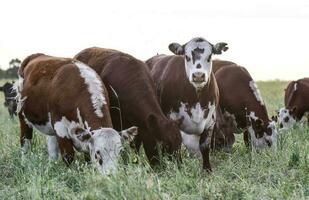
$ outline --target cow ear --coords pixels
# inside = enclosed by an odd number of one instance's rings
[[[168,47],[171,52],[172,52],[176,55],[184,55],[184,47],[181,45],[177,43],[171,43]]]
[[[75,127],[71,129],[71,134],[75,134],[78,140],[80,140],[82,142],[86,142],[90,141],[91,137],[92,137],[91,132],[80,127]]]
[[[277,116],[273,116],[271,117],[272,121],[277,122],[278,121],[278,117]]]
[[[213,46],[213,53],[216,54],[222,54],[222,51],[227,51],[228,49],[227,45],[229,44],[221,42],[219,43],[217,43],[217,44]]]
[[[119,133],[121,136],[123,140],[131,142],[133,141],[135,136],[138,135],[138,127],[134,126],[132,127],[131,127],[127,129],[120,131]]]

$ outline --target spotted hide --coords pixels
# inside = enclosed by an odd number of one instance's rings
[[[285,104],[285,108],[281,108],[278,113],[278,120],[280,128],[287,129],[292,127],[296,122],[300,122],[304,125],[308,124],[309,104],[308,105],[309,97],[309,78],[304,78],[296,81],[292,81],[290,82],[285,90],[285,95],[284,100]]]
[[[227,49],[226,43],[220,43],[213,45],[203,38],[194,38],[185,44],[181,45],[177,43],[173,43],[169,45],[169,49],[176,55],[171,56],[161,55],[155,56],[151,58],[146,62],[149,67],[156,86],[157,94],[162,110],[170,119],[181,120],[182,141],[191,152],[202,155],[203,163],[203,168],[211,171],[211,167],[209,159],[209,153],[211,145],[212,136],[216,119],[216,110],[219,99],[219,93],[214,75],[212,72],[212,61],[211,59],[213,54],[220,54]]]
[[[122,142],[126,139],[132,139],[137,133],[137,128],[135,127],[119,132],[115,131],[112,126],[108,105],[109,101],[107,91],[99,76],[88,66],[78,61],[67,58],[61,58],[53,57],[41,54],[33,54],[24,60],[19,71],[19,80],[15,86],[17,92],[18,104],[18,114],[20,122],[20,141],[23,155],[27,153],[31,146],[33,127],[48,136],[48,150],[50,159],[57,159],[60,150],[64,160],[68,165],[72,162],[74,155],[74,149],[84,153],[90,157],[92,162],[102,174],[110,173],[116,169],[118,156],[122,148]]]
[[[235,117],[235,123],[237,123],[237,127],[244,130],[244,141],[247,146],[251,145],[256,148],[263,148],[267,146],[276,146],[277,133],[274,121],[269,120],[266,108],[256,84],[246,69],[236,65],[231,65],[220,68],[215,74],[220,92],[220,106],[224,113]]]

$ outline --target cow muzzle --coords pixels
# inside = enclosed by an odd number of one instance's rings
[[[198,84],[202,83],[206,81],[205,77],[205,73],[201,72],[196,72],[192,74],[192,79],[194,83],[198,83]]]

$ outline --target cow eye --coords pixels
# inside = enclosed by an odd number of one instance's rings
[[[190,56],[189,58],[186,54],[185,57],[185,58],[187,62],[190,62],[191,58],[190,60]]]

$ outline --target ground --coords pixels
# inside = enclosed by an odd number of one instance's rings
[[[172,161],[165,161],[165,166],[154,170],[149,167],[143,153],[140,154],[139,163],[134,165],[135,154],[130,152],[126,163],[122,162],[117,173],[106,177],[101,176],[92,166],[85,163],[83,157],[79,154],[71,167],[66,167],[60,158],[57,162],[49,162],[45,138],[42,134],[35,132],[33,141],[32,152],[23,161],[21,157],[19,139],[19,123],[17,118],[10,120],[7,110],[3,106],[4,97],[1,92],[0,97],[0,199],[139,199],[251,199],[309,199],[309,129],[297,127],[287,133],[281,134],[278,140],[278,147],[277,151],[266,150],[261,152],[248,152],[245,147],[240,134],[237,139],[231,154],[216,152],[211,154],[211,162],[213,166],[213,173],[208,173],[201,170],[201,162],[194,158],[190,158],[184,149],[183,163],[179,169]],[[269,111],[269,115],[273,115],[277,109],[283,105],[283,95],[287,82],[273,81],[257,83]]]

